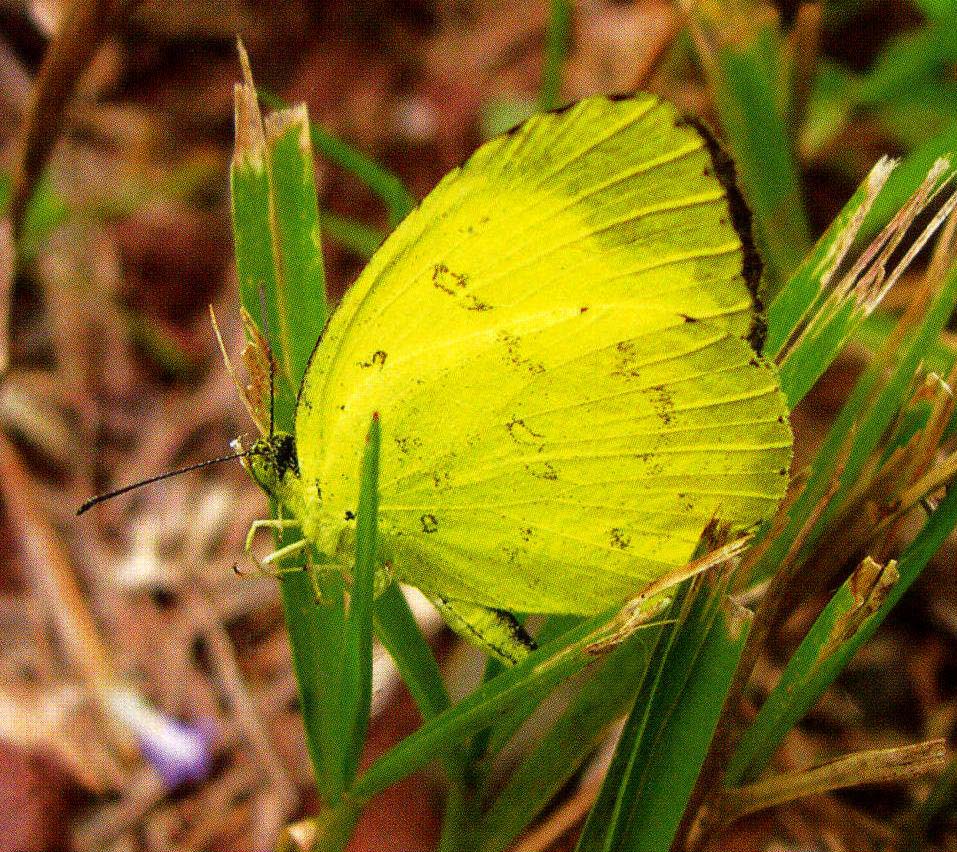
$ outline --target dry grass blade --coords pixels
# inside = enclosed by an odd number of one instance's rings
[[[639,628],[646,624],[670,602],[668,596],[662,599],[660,605],[655,606],[654,599],[687,580],[697,577],[712,569],[724,565],[741,556],[752,539],[752,535],[743,535],[714,549],[684,566],[663,576],[649,585],[638,595],[626,603],[612,624],[601,629],[604,636],[587,647],[587,652],[591,654],[605,653],[620,644]],[[712,522],[701,535],[703,542],[720,538],[724,533]]]
[[[238,41],[237,48],[243,72],[244,83],[236,83],[234,89],[235,111],[235,132],[234,165],[248,167],[258,171],[264,170],[266,146],[262,115],[260,110],[247,52],[241,41]]]
[[[830,634],[820,648],[819,659],[825,659],[835,652],[858,631],[864,621],[882,606],[890,591],[899,579],[896,562],[892,561],[884,566],[869,557],[865,557],[849,578],[855,606],[836,621]]]
[[[9,212],[14,238],[19,236],[25,211],[35,185],[63,128],[66,109],[79,81],[100,45],[116,27],[134,4],[133,0],[75,0],[64,5],[62,24],[48,48],[36,81],[20,134],[17,158],[14,167]]]
[[[678,834],[678,838],[703,837],[710,834],[711,802],[722,794],[720,780],[742,733],[738,718],[738,709],[763,647],[790,594],[800,566],[796,557],[827,508],[838,487],[840,471],[846,461],[846,451],[837,461],[835,478],[828,489],[820,498],[796,535],[778,570],[772,577],[757,608],[751,628],[712,740],[711,749],[706,759]],[[789,513],[799,498],[799,493],[793,493],[781,508],[772,524],[771,531],[745,558],[740,570],[745,575],[764,556],[773,535],[783,529]]]
[[[9,219],[1,219],[0,224],[0,375],[6,374],[9,364],[9,331],[10,303],[13,281],[15,258],[11,226]]]
[[[809,796],[824,794],[839,789],[867,784],[893,783],[906,781],[941,768],[946,761],[946,744],[944,740],[937,739],[910,746],[865,751],[844,757],[800,773],[775,776],[735,790],[727,791],[723,797],[721,825],[726,825],[745,815]]]
[[[957,203],[957,192],[954,188],[954,174],[949,160],[940,159],[934,165],[920,186],[891,221],[867,247],[835,286],[799,333],[789,341],[777,358],[780,363],[795,349],[800,339],[813,336],[828,326],[843,309],[849,299],[854,299],[857,312],[862,316],[870,315],[908,267],[915,256],[950,215]],[[888,265],[904,241],[917,218],[943,195],[939,208],[919,234],[908,242],[907,250],[891,269]],[[892,161],[882,160],[872,172],[868,182],[870,204],[884,184],[893,166]],[[834,264],[828,276],[821,280],[826,284],[850,246],[845,240],[834,254]],[[847,231],[848,239],[853,240],[869,207],[866,203]]]
[[[58,539],[34,496],[33,483],[12,445],[0,434],[0,489],[12,529],[18,530],[22,552],[22,563],[26,570],[28,583],[37,598],[45,608],[65,654],[94,696],[103,703],[107,718],[114,719],[109,707],[108,693],[111,685],[116,681],[105,643],[100,635],[74,572]],[[119,752],[129,758],[135,756],[139,750],[130,732],[114,721],[108,731]]]
[[[242,351],[242,360],[250,380],[248,384],[241,390],[241,395],[253,419],[263,435],[269,434],[272,418],[274,385],[277,367],[268,341],[246,309],[241,307],[241,318],[248,342]]]

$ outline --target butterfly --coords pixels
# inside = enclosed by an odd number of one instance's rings
[[[772,515],[785,492],[792,449],[788,412],[774,365],[759,355],[764,329],[757,293],[761,265],[750,234],[750,215],[735,183],[733,164],[707,129],[650,94],[619,98],[593,96],[559,111],[541,114],[479,148],[465,164],[449,173],[387,239],[340,303],[314,350],[298,394],[294,434],[266,435],[251,448],[245,460],[256,481],[283,506],[303,536],[283,552],[312,548],[321,555],[316,570],[338,570],[353,557],[363,437],[374,412],[382,422],[378,524],[381,562],[390,577],[418,588],[436,604],[452,628],[500,659],[513,663],[526,655],[530,641],[508,612],[593,614],[609,610],[687,562],[712,518],[740,531]]]
[[[310,570],[348,571],[354,559],[363,439],[374,413],[381,427],[378,526],[379,589],[394,579],[418,588],[436,605],[452,628],[503,662],[517,663],[534,645],[511,612],[590,615],[610,610],[680,576],[709,524],[745,531],[773,514],[787,487],[793,439],[775,365],[760,356],[764,327],[758,290],[762,266],[752,239],[750,213],[736,185],[733,164],[707,127],[650,94],[590,97],[558,111],[540,114],[480,147],[464,165],[451,171],[386,240],[338,305],[313,351],[297,397],[294,434],[277,432],[250,406],[264,437],[234,454],[280,506],[285,519],[256,522],[251,529],[296,527],[302,536],[266,558],[317,553]],[[247,321],[261,397],[269,346]]]

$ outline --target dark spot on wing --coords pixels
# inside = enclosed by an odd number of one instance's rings
[[[429,514],[424,514],[420,517],[420,521],[423,532],[430,534],[436,532],[438,529],[438,522],[436,516],[433,514],[427,513]]]
[[[638,367],[639,361],[637,347],[635,342],[631,340],[624,340],[618,342],[615,347],[619,355],[617,367],[612,374],[636,378],[640,376],[640,371]]]
[[[517,443],[525,445],[537,444],[539,439],[544,438],[544,435],[533,431],[525,422],[522,418],[513,418],[511,421],[505,424],[506,428],[513,440]]]
[[[627,550],[631,545],[631,537],[621,528],[616,527],[609,530],[609,542],[611,547],[621,550]]]
[[[699,321],[698,318],[685,314],[679,314],[683,321],[687,323],[695,323]]]
[[[387,353],[382,350],[376,350],[368,361],[361,361],[356,363],[362,368],[369,368],[376,366],[383,367],[387,358]]]
[[[656,413],[662,423],[666,425],[672,422],[674,411],[674,402],[671,392],[663,385],[657,385],[649,388],[649,398]]]
[[[422,446],[421,441],[418,437],[412,436],[399,436],[394,438],[394,442],[397,448],[402,454],[406,455]]]
[[[530,475],[538,479],[553,481],[557,481],[559,476],[557,471],[552,463],[546,461],[544,462],[538,462],[524,466]]]
[[[344,520],[349,521],[356,519],[356,514],[350,510],[346,510],[344,514]]]
[[[481,300],[473,293],[469,292],[470,282],[467,275],[451,271],[447,265],[443,263],[433,265],[432,277],[433,287],[455,298],[466,310],[477,311],[486,311],[491,310],[493,306]]]
[[[504,345],[506,350],[506,359],[517,368],[524,369],[533,374],[540,374],[546,371],[543,363],[535,361],[523,355],[521,351],[521,338],[506,331],[502,330],[497,333],[497,340]]]

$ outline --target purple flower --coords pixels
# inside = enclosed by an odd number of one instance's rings
[[[212,754],[212,743],[217,729],[213,719],[203,719],[191,725],[174,719],[162,713],[152,706],[135,690],[123,687],[114,687],[109,690],[107,702],[114,715],[133,732],[146,758],[155,769],[168,787],[173,788],[183,783],[202,780],[209,774]]]

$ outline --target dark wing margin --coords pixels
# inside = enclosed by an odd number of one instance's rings
[[[731,157],[706,123],[694,116],[685,116],[682,121],[693,128],[702,136],[712,161],[716,176],[724,188],[727,196],[731,222],[741,241],[743,249],[742,275],[753,300],[754,314],[748,340],[757,353],[761,355],[766,335],[766,324],[763,304],[759,293],[763,264],[754,240],[752,213],[739,187],[736,167]]]

